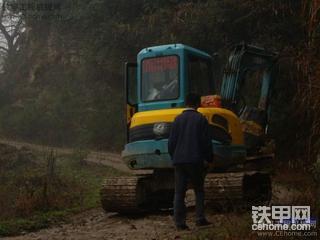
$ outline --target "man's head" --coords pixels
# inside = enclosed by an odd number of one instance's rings
[[[186,106],[191,108],[198,109],[196,108],[200,107],[201,102],[201,98],[200,95],[199,95],[195,93],[189,93],[186,97]]]

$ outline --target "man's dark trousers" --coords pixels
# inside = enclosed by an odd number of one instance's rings
[[[174,210],[174,217],[176,226],[182,226],[186,224],[186,207],[184,202],[187,189],[189,183],[190,183],[195,192],[196,200],[196,221],[200,221],[205,219],[204,212],[204,182],[205,174],[204,167],[202,163],[199,164],[195,163],[184,163],[180,164],[175,164],[175,187]]]

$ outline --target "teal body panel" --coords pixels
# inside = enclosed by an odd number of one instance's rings
[[[168,153],[168,139],[163,139],[161,140],[148,140],[138,141],[126,144],[124,149],[122,153],[122,158],[128,167],[132,169],[147,169],[168,168],[172,168],[172,162],[169,154]],[[241,145],[223,145],[216,141],[212,141],[212,149],[214,153],[214,159],[216,167],[226,167],[231,165],[240,163],[244,161],[246,157],[246,150],[245,146]]]
[[[170,44],[166,45],[158,46],[146,48],[140,51],[137,57],[137,84],[138,96],[137,101],[138,112],[142,111],[162,109],[169,109],[173,107],[185,107],[185,97],[187,90],[186,82],[187,76],[187,68],[186,70],[187,62],[187,55],[191,54],[198,57],[206,59],[211,59],[211,56],[206,53],[186,45],[182,44]],[[179,97],[176,99],[164,101],[147,102],[143,102],[141,98],[141,69],[142,61],[147,58],[160,57],[170,55],[175,55],[179,57]]]
[[[138,141],[126,144],[125,148],[122,152],[122,158],[128,167],[132,169],[138,169],[171,168],[172,166],[170,157],[168,153],[168,147],[167,149],[168,140],[144,140],[142,141]]]

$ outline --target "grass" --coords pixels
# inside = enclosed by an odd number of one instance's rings
[[[70,215],[86,210],[100,206],[100,201],[99,192],[103,179],[108,176],[119,176],[125,174],[109,167],[88,163],[84,160],[88,152],[76,150],[73,154],[58,155],[50,151],[34,153],[34,157],[31,161],[27,161],[22,165],[13,164],[6,168],[2,165],[2,175],[0,174],[3,179],[0,184],[0,192],[2,192],[0,203],[0,236],[4,236],[15,235],[20,233],[33,231],[66,221]]]
[[[311,209],[314,213],[317,208],[317,200],[316,196],[317,188],[317,182],[315,179],[316,175],[310,171],[304,171],[300,169],[294,169],[286,167],[287,168],[282,168],[278,169],[274,177],[274,183],[285,188],[289,192],[293,192],[292,196],[290,196],[290,199],[285,199],[287,200],[286,204],[297,205],[295,206],[303,205],[307,205],[311,206]]]
[[[100,206],[99,192],[103,179],[108,176],[119,176],[124,174],[112,168],[89,163],[84,160],[89,152],[81,150],[75,150],[73,154],[58,155],[50,151],[33,153],[36,155],[31,159],[21,159],[21,155],[17,157],[17,161],[12,161],[6,165],[9,161],[5,160],[2,153],[0,161],[0,237],[3,236],[15,235],[24,232],[28,232],[47,227],[56,224],[67,222],[70,215]],[[257,235],[251,230],[251,212],[226,213],[219,215],[213,227],[198,230],[183,237],[186,240],[229,239],[257,239]],[[278,169],[274,179],[274,184],[280,184],[288,188],[292,188],[296,189],[294,197],[291,197],[292,205],[307,204],[312,206],[312,216],[316,213],[314,210],[315,202],[314,189],[315,185],[310,175],[289,169]],[[279,199],[282,204],[284,199]]]
[[[207,228],[199,229],[192,234],[184,237],[183,240],[193,240],[226,239],[255,239],[251,231],[251,215],[247,212],[245,213],[225,213],[219,216],[217,221],[212,224],[214,225]]]
[[[0,222],[0,236],[7,236],[14,235],[19,233],[28,232],[34,231],[39,229],[48,227],[53,224],[58,222],[62,222],[66,221],[67,215],[73,212],[69,210],[60,210],[62,211],[57,211],[39,212],[35,213],[31,216],[26,218],[22,218],[16,217],[11,219],[5,220]]]

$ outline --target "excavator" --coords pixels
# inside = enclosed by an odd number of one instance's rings
[[[119,177],[109,177],[105,179],[100,192],[102,206],[105,211],[110,212],[128,213],[145,211],[152,209],[162,209],[172,207],[174,194],[174,173],[172,163],[168,151],[168,139],[173,121],[185,108],[185,98],[188,93],[198,93],[201,97],[201,107],[196,110],[204,115],[208,120],[214,158],[214,165],[208,168],[205,180],[205,196],[207,205],[220,208],[226,206],[249,206],[256,204],[267,203],[271,198],[271,164],[274,158],[274,150],[268,146],[268,123],[270,116],[270,99],[275,76],[275,68],[277,60],[277,53],[256,46],[240,43],[233,48],[223,72],[222,80],[217,80],[218,75],[214,71],[215,58],[205,52],[183,44],[170,44],[145,48],[138,53],[136,63],[125,63],[125,81],[127,142],[121,155],[123,162],[132,170],[136,170],[137,174]]]

